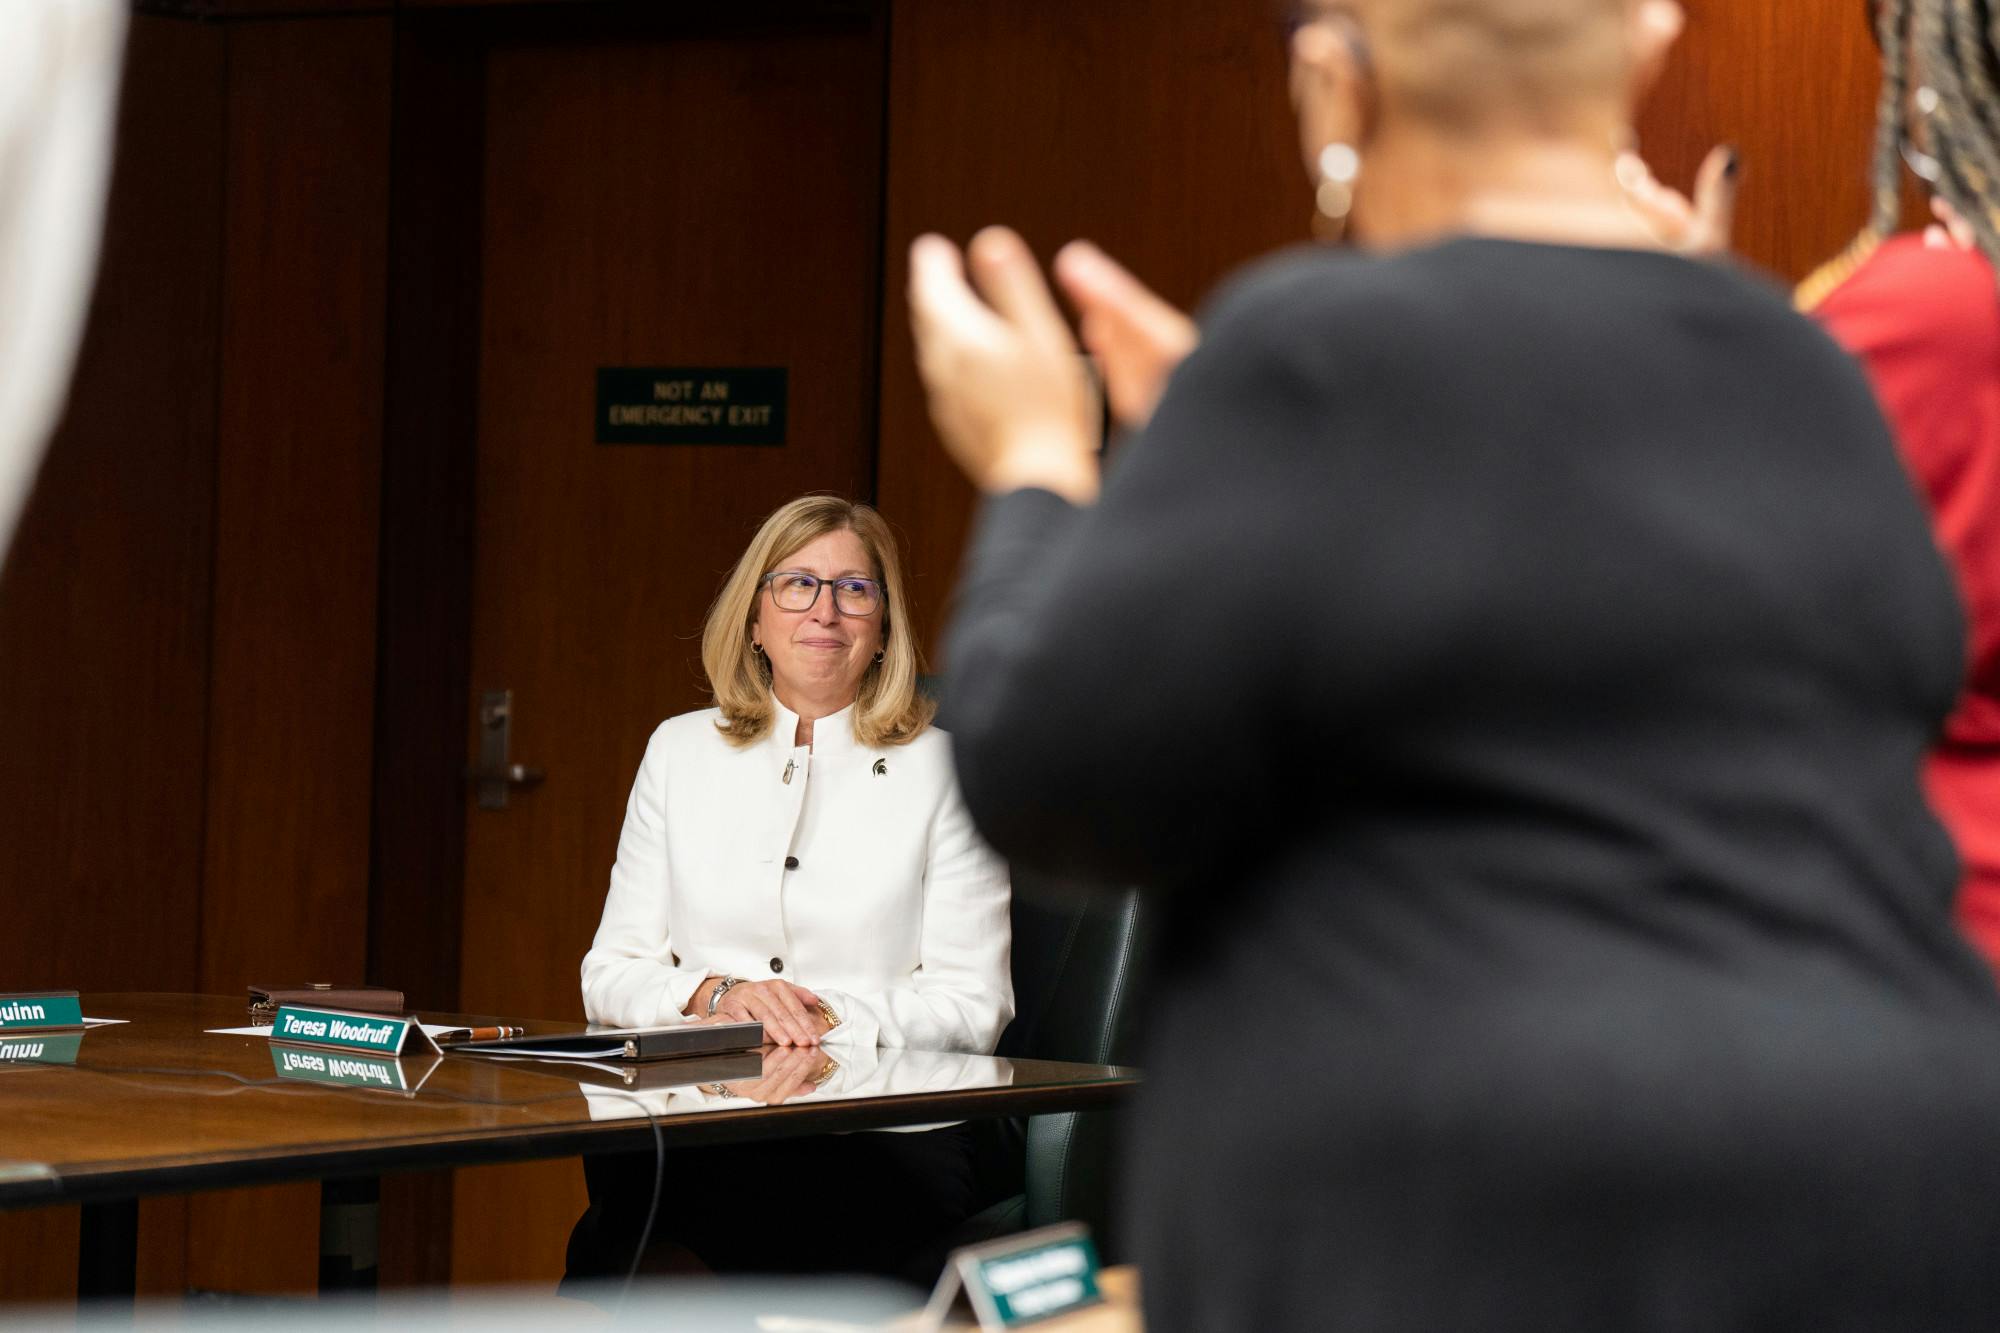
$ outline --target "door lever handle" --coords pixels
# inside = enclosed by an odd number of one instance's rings
[[[478,765],[465,770],[465,778],[476,790],[478,807],[483,810],[503,810],[507,808],[510,789],[531,788],[543,782],[545,775],[542,770],[510,761],[510,737],[513,715],[511,691],[488,691],[481,696],[478,715],[480,722],[480,755]]]

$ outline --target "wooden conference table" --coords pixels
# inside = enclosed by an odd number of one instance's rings
[[[87,993],[86,1016],[128,1021],[66,1036],[0,1037],[0,1208],[81,1203],[78,1290],[83,1297],[129,1297],[133,1291],[138,1197],[304,1179],[336,1185],[397,1171],[654,1148],[656,1126],[667,1148],[1111,1106],[1137,1085],[1137,1072],[1123,1068],[909,1051],[826,1048],[840,1066],[819,1088],[774,1106],[742,1097],[758,1080],[763,1059],[755,1054],[646,1064],[631,1071],[468,1056],[418,1056],[395,1060],[275,1046],[262,1036],[218,1036],[206,1030],[249,1023],[241,997]],[[425,1013],[425,1022],[524,1023],[519,1019]],[[578,1032],[579,1024],[528,1021],[530,1034]]]

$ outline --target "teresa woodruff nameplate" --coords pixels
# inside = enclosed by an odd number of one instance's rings
[[[272,1042],[356,1051],[393,1056],[416,1050],[436,1052],[436,1046],[413,1018],[283,1005],[276,1013],[269,1035]]]
[[[786,443],[788,386],[788,369],[776,367],[693,368],[689,367],[605,367],[597,370],[595,440],[601,445],[747,445],[780,446]]]

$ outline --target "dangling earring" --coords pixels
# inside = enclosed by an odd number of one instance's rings
[[[1351,144],[1336,142],[1326,146],[1319,156],[1317,164],[1319,177],[1316,193],[1315,235],[1322,241],[1330,244],[1339,242],[1345,235],[1355,199],[1355,192],[1361,168],[1360,154]]]
[[[1629,125],[1610,134],[1610,145],[1613,155],[1613,178],[1620,189],[1629,197],[1640,189],[1645,183],[1648,171],[1639,152],[1639,140],[1635,129]]]

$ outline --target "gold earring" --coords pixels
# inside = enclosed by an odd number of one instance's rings
[[[1355,200],[1355,192],[1361,169],[1360,155],[1352,145],[1335,141],[1321,151],[1317,163],[1319,181],[1316,190],[1315,235],[1325,243],[1337,243],[1344,237]]]

